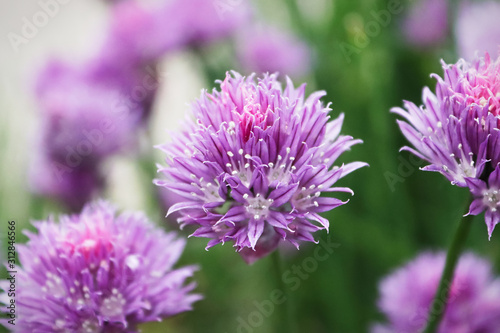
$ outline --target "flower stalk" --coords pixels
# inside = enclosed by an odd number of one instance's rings
[[[437,291],[429,311],[429,316],[426,329],[425,329],[424,333],[432,333],[437,332],[438,327],[445,312],[449,297],[451,281],[453,281],[455,268],[470,230],[471,223],[473,219],[472,215],[466,214],[461,220],[456,231],[451,244],[447,253],[445,266],[441,277]]]

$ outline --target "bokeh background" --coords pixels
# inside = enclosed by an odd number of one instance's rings
[[[286,308],[296,332],[328,332],[349,333],[366,332],[371,324],[383,320],[376,307],[378,280],[422,251],[446,249],[460,216],[464,213],[468,190],[451,186],[441,175],[418,171],[423,162],[398,149],[406,143],[396,125],[396,117],[388,112],[392,106],[401,106],[403,98],[420,104],[422,87],[436,85],[431,73],[442,74],[440,60],[455,62],[461,57],[470,57],[474,46],[498,54],[500,25],[486,18],[494,10],[478,8],[474,13],[483,19],[461,17],[474,10],[465,8],[482,2],[462,3],[458,1],[335,0],[209,1],[215,6],[222,4],[232,8],[226,15],[248,7],[250,18],[231,28],[227,34],[205,43],[190,45],[163,53],[157,58],[157,67],[162,79],[145,130],[135,133],[139,143],[132,149],[112,155],[101,168],[107,185],[93,196],[109,199],[121,209],[146,211],[153,220],[166,229],[176,230],[178,226],[165,220],[165,202],[152,182],[155,164],[163,161],[163,155],[151,147],[170,139],[166,130],[177,130],[191,101],[199,96],[201,89],[215,87],[214,79],[223,79],[226,71],[233,69],[248,75],[253,71],[280,70],[280,77],[290,76],[296,84],[307,82],[307,91],[326,90],[325,102],[332,102],[332,117],[345,112],[343,132],[364,141],[342,157],[346,161],[366,161],[371,165],[342,180],[340,186],[348,186],[356,192],[350,203],[325,214],[331,224],[330,233],[317,233],[320,245],[305,244],[297,251],[292,248],[281,248],[283,271],[291,271],[309,260],[322,243],[334,242],[339,246],[304,277],[296,289],[285,283],[286,301],[268,315],[256,305],[269,300],[273,289],[284,287],[277,282],[274,262],[269,256],[248,267],[229,244],[205,251],[206,240],[190,238],[180,264],[199,263],[201,270],[194,276],[205,299],[195,305],[194,311],[143,327],[143,332],[285,332],[285,325],[278,314]],[[31,229],[30,222],[69,211],[59,199],[35,194],[29,172],[37,166],[35,157],[41,128],[41,105],[34,93],[36,76],[51,58],[83,60],[103,45],[117,1],[66,1],[57,12],[35,35],[16,49],[8,37],[9,33],[20,34],[25,21],[41,10],[40,2],[23,0],[0,2],[0,215],[1,255],[5,256],[5,236],[8,220],[16,220],[19,244],[26,240],[20,230]],[[500,268],[500,241],[496,232],[488,242],[485,224],[481,216],[476,218],[466,247],[490,259],[498,272]],[[483,38],[479,46],[469,42],[487,34],[491,32],[491,39]],[[476,22],[474,29],[467,25],[467,20]],[[174,29],[164,34],[177,34]]]

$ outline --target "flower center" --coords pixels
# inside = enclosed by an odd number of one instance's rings
[[[267,217],[269,213],[269,209],[273,201],[272,199],[267,199],[263,198],[259,193],[254,197],[249,197],[245,193],[244,197],[247,201],[247,205],[245,206],[246,210],[254,219],[258,219]]]
[[[101,329],[99,323],[94,319],[87,319],[82,323],[81,330],[80,329],[79,333],[96,333],[101,332]]]
[[[72,252],[76,252],[81,254],[86,260],[91,260],[91,258],[99,256],[100,257],[104,253],[111,251],[113,247],[111,240],[111,237],[108,231],[103,228],[99,227],[95,229],[87,229],[83,231],[83,237],[80,236],[80,234],[71,232],[67,235],[64,244],[71,249]]]
[[[52,295],[57,298],[60,298],[66,295],[66,290],[62,278],[53,274],[49,272],[49,273],[46,274],[46,282],[44,286],[42,287],[42,291],[47,293],[48,294]]]
[[[480,94],[478,98],[478,104],[484,107],[485,106],[489,104],[488,112],[492,113],[493,115],[498,116],[500,115],[500,91],[496,92],[488,89],[484,89]]]
[[[488,207],[493,212],[495,212],[500,204],[499,192],[498,189],[490,189],[483,192],[483,204]]]
[[[100,309],[101,314],[106,317],[111,318],[123,315],[124,308],[126,301],[122,295],[117,289],[112,289],[112,295],[104,299]]]
[[[308,210],[309,207],[318,207],[318,202],[315,200],[321,195],[320,191],[323,185],[316,186],[312,185],[307,188],[303,187],[296,193],[292,199],[294,205],[297,209],[304,210]]]
[[[496,116],[500,116],[500,66],[496,65],[492,72],[492,73],[481,74],[483,75],[478,74],[475,78],[475,85],[472,86],[470,91],[471,95],[469,98],[472,98],[471,102],[476,103],[484,107],[489,104],[488,111],[489,112]]]
[[[261,105],[257,102],[255,102],[256,97],[256,93],[253,91],[251,91],[247,88],[242,88],[242,92],[245,104],[241,113],[240,118],[240,126],[243,137],[245,142],[249,139],[251,133],[254,126],[258,126],[263,124],[267,119],[267,110],[261,110]]]

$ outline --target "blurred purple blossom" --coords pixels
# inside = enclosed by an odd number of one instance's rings
[[[496,1],[489,1],[475,2],[465,1],[460,4],[458,16],[455,28],[455,32],[459,55],[468,60],[474,59],[476,52],[483,54],[487,52],[494,57],[500,55],[500,26],[498,23],[498,17],[500,17],[500,3]]]
[[[51,62],[44,68],[37,81],[36,97],[41,113],[43,132],[43,141],[48,149],[50,156],[64,160],[69,153],[76,152],[88,159],[105,157],[133,144],[135,138],[129,134],[140,125],[142,116],[145,111],[139,104],[133,103],[132,99],[127,90],[128,86],[133,86],[133,82],[125,82],[126,79],[133,80],[133,78],[123,76],[123,82],[114,72],[106,73],[96,71],[97,67],[86,63],[70,65],[56,60]]]
[[[32,158],[34,164],[31,168],[31,186],[34,192],[60,200],[73,210],[79,209],[104,186],[104,178],[100,169],[103,160],[113,154],[130,150],[137,145],[138,133],[148,119],[158,84],[156,70],[145,67],[122,67],[95,59],[79,63],[72,64],[57,60],[49,61],[36,79],[35,95],[40,111],[41,126],[38,135],[37,149]]]
[[[17,273],[17,321],[13,332],[94,332],[111,333],[124,332],[133,333],[138,332],[137,325],[141,323],[160,320],[192,309],[192,304],[202,298],[197,294],[190,294],[197,284],[185,282],[197,268],[193,266],[187,266],[176,269],[172,268],[182,253],[185,243],[185,239],[176,239],[175,233],[166,233],[155,227],[142,213],[126,213],[118,215],[107,202],[97,202],[86,206],[80,215],[62,216],[58,224],[52,218],[35,224],[38,234],[27,233],[30,242],[18,247],[21,266]],[[3,279],[1,286],[3,290],[8,289],[9,282]]]
[[[438,45],[444,41],[448,34],[448,0],[418,0],[413,3],[405,19],[403,27],[403,31],[407,41],[417,47],[430,47]]]
[[[122,61],[127,60],[131,62],[146,62],[155,61],[168,52],[190,46],[194,47],[221,39],[230,35],[237,29],[248,22],[251,16],[249,1],[245,0],[235,4],[218,5],[218,1],[195,0],[182,0],[160,1],[149,3],[140,2],[135,0],[131,0],[117,4],[113,9],[110,30],[107,43],[103,46],[103,57]]]
[[[318,214],[347,203],[332,197],[320,197],[321,193],[342,192],[353,193],[350,189],[342,187],[332,187],[339,179],[367,164],[359,162],[338,166],[332,166],[336,159],[353,145],[362,142],[340,134],[344,115],[328,123],[330,108],[319,101],[326,93],[319,91],[305,98],[305,84],[296,89],[289,79],[284,90],[275,75],[265,75],[256,82],[254,74],[246,78],[232,71],[221,84],[221,91],[204,92],[191,108],[193,119],[186,122],[183,131],[174,136],[174,140],[160,147],[167,155],[167,167],[160,167],[158,171],[166,175],[166,180],[156,180],[157,185],[167,187],[185,200],[170,207],[169,214],[180,211],[182,216],[179,220],[182,226],[193,225],[198,227],[193,236],[210,238],[207,248],[230,240],[246,261],[250,263],[274,250],[282,239],[298,246],[298,241],[315,241],[312,235],[317,230],[328,229],[329,221]]]
[[[423,253],[415,259],[382,280],[379,287],[380,295],[378,303],[380,309],[387,317],[389,323],[384,325],[378,324],[372,327],[371,333],[420,333],[425,326],[438,285],[445,262],[445,253]],[[497,333],[500,326],[500,280],[493,277],[491,265],[488,261],[469,253],[463,255],[460,259],[452,283],[448,285],[450,296],[443,318],[438,330],[439,333]]]
[[[34,155],[29,171],[29,182],[31,191],[38,195],[42,195],[61,202],[72,211],[79,211],[85,203],[95,197],[103,190],[105,183],[104,177],[96,161],[89,163],[81,163],[71,168],[57,159],[52,159],[48,154],[42,151],[38,151]]]
[[[272,72],[278,72],[293,78],[303,76],[309,72],[311,68],[311,53],[306,43],[287,31],[282,31],[272,27],[260,28],[251,28],[242,32],[238,41],[238,57],[245,71],[261,73]]]

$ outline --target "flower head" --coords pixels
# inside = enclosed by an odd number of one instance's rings
[[[312,233],[318,230],[328,228],[329,222],[318,214],[332,209],[345,203],[336,198],[320,196],[325,192],[353,192],[348,188],[332,187],[340,178],[367,164],[358,162],[333,167],[335,160],[353,145],[362,142],[347,136],[339,136],[344,115],[328,123],[330,109],[321,102],[324,92],[317,92],[305,99],[305,84],[296,89],[289,79],[284,91],[275,75],[266,75],[256,83],[253,75],[247,78],[233,72],[221,83],[221,91],[214,90],[211,94],[205,92],[191,107],[193,119],[188,121],[184,130],[174,141],[161,147],[167,154],[167,166],[159,169],[168,179],[155,181],[158,186],[165,186],[176,193],[185,200],[170,207],[169,214],[180,210],[183,216],[178,221],[183,225],[194,225],[198,227],[193,236],[210,238],[207,248],[222,242],[232,241],[237,250],[252,249],[252,255],[247,256],[245,251],[240,252],[249,263],[256,259],[255,253],[262,257],[277,247],[280,238],[298,246],[298,240],[313,241]]]
[[[419,333],[425,327],[430,310],[439,282],[445,262],[445,253],[423,253],[412,261],[382,280],[379,286],[380,296],[378,303],[380,310],[388,317],[389,325],[376,325],[370,330],[374,333]],[[448,285],[449,291],[449,300],[441,323],[437,332],[444,333],[448,332],[489,333],[497,332],[500,322],[500,279],[494,279],[489,262],[469,253],[463,255],[460,259],[452,282]]]
[[[114,72],[107,76],[103,69],[93,62],[83,63],[77,66],[58,61],[50,61],[38,77],[36,95],[41,110],[43,129],[43,140],[50,155],[61,160],[77,158],[69,155],[78,155],[87,159],[104,157],[132,144],[134,136],[130,135],[141,123],[142,115],[145,110],[138,104],[134,102],[127,88],[132,88],[134,84],[134,78],[129,78],[130,82],[118,79]]]
[[[37,78],[35,92],[37,102],[40,108],[41,124],[31,170],[31,186],[34,192],[59,199],[73,209],[79,210],[104,185],[101,168],[102,161],[108,156],[134,148],[136,144],[139,130],[144,124],[149,114],[155,90],[151,84],[146,90],[141,83],[149,74],[141,68],[129,68],[123,69],[98,59],[93,59],[77,65],[55,60],[49,62]],[[136,90],[140,90],[141,94],[137,96]],[[153,78],[149,77],[148,85]]]
[[[195,288],[195,283],[185,284],[185,280],[191,276],[197,267],[190,266],[172,269],[184,249],[185,241],[176,238],[175,234],[160,231],[140,213],[116,215],[115,210],[103,201],[86,206],[80,215],[62,216],[59,224],[52,220],[36,223],[38,234],[28,234],[30,241],[18,248],[22,267],[18,269],[17,290],[17,306],[18,316],[14,332],[76,332],[80,333],[95,332],[137,332],[137,325],[144,322],[159,320],[191,309],[192,303],[200,299],[199,295],[189,293]],[[1,289],[8,290],[6,281],[2,281]]]
[[[35,155],[29,169],[29,180],[30,188],[36,195],[42,195],[61,202],[73,212],[81,210],[85,203],[89,201],[103,190],[105,183],[104,177],[98,165],[91,163],[83,163],[70,168],[59,160],[51,158],[46,152],[38,151]]]
[[[442,64],[445,72],[443,79],[436,75],[432,75],[438,80],[435,96],[427,87],[423,92],[424,106],[418,107],[410,102],[405,102],[405,110],[397,107],[391,110],[404,117],[406,121],[398,121],[401,131],[416,149],[406,147],[402,150],[408,150],[431,164],[422,169],[441,173],[454,184],[463,187],[471,187],[471,181],[480,179],[487,182],[492,171],[496,168],[500,161],[500,133],[499,129],[500,109],[500,59],[492,62],[488,54],[483,58],[479,58],[470,63],[462,59],[453,65]],[[473,213],[479,213],[476,206]],[[492,228],[488,227],[491,235]]]
[[[455,25],[455,33],[459,54],[466,59],[474,59],[476,52],[484,53],[488,52],[492,55],[496,55],[500,53],[500,28],[495,19],[500,16],[500,4],[496,1],[484,1],[476,2],[464,1],[460,3],[457,21]]]

